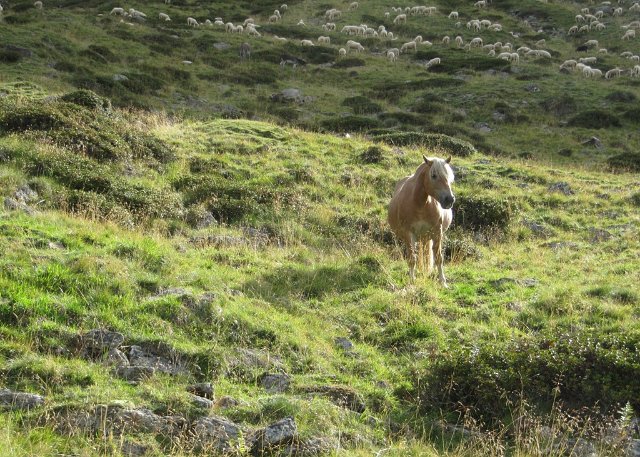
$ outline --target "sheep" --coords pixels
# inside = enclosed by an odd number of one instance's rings
[[[396,56],[397,57],[399,57],[400,53],[400,52],[399,48],[391,48],[387,51],[389,52],[393,52]]]
[[[579,33],[586,32],[590,30],[590,29],[589,25],[582,25],[578,30]]]
[[[237,25],[239,26],[236,26],[233,32],[236,33],[243,33],[244,31],[244,27],[241,25]]]
[[[401,53],[406,51],[410,49],[412,49],[415,51],[417,51],[417,44],[415,41],[412,41],[405,43],[401,46],[400,51]]]
[[[633,77],[640,77],[640,65],[635,65],[630,71],[630,76]]]
[[[235,31],[235,27],[233,23],[229,22],[225,24],[225,31],[228,33],[232,33]]]
[[[572,59],[568,60],[567,60],[560,65],[560,70],[566,69],[570,69],[571,70],[575,69],[577,65],[577,61]]]
[[[636,37],[636,32],[634,29],[630,29],[629,31],[628,29],[622,37],[622,40],[629,40]]]
[[[347,54],[347,52],[345,48],[340,48],[339,51],[339,56],[342,57],[346,56]]]
[[[393,32],[388,32],[387,34],[387,38],[390,40],[397,40],[397,37],[394,37],[394,36]]]
[[[260,37],[262,36],[258,30],[253,27],[248,27],[247,30],[247,34],[254,37]]]
[[[640,12],[640,3],[634,3],[629,9],[630,12]]]
[[[619,7],[617,8],[615,8],[612,14],[614,17],[619,16],[623,14],[623,8]]]
[[[285,11],[289,10],[288,9],[288,5],[287,4],[283,4],[280,6],[280,10]]]
[[[605,48],[600,48],[599,50],[598,48],[598,53],[601,54],[608,54],[608,50]]]
[[[583,44],[585,45],[583,46],[592,47],[598,47],[599,43],[598,40],[595,40],[591,39],[593,40],[589,40]]]
[[[604,11],[600,10],[596,12],[594,16],[598,19],[601,19],[604,15]]]
[[[275,23],[279,21],[280,20],[280,16],[275,15],[271,15],[270,17],[269,15],[268,22],[271,23]]]
[[[628,51],[625,51],[620,54],[621,58],[622,57],[628,58],[632,56],[634,54]]]
[[[487,0],[480,0],[476,2],[475,1],[474,6],[477,8],[486,8],[487,6]]]
[[[579,61],[581,63],[588,64],[592,64],[597,62],[597,57],[587,57],[583,58],[580,58]]]
[[[394,62],[397,60],[397,56],[393,51],[389,50],[386,54],[387,58],[390,62]]]
[[[511,53],[507,52],[503,52],[499,54],[498,54],[497,58],[509,61],[510,59],[511,61]]]
[[[582,14],[588,14],[590,13],[589,8],[582,8],[581,11]]]
[[[159,20],[167,21],[171,21],[171,20],[168,14],[164,13],[159,13]]]
[[[407,18],[406,14],[400,14],[395,17],[393,21],[394,24],[398,25],[401,23],[406,24]]]
[[[359,52],[364,51],[364,47],[358,42],[352,40],[348,40],[346,44],[348,50],[353,49],[357,52]]]
[[[487,50],[485,51],[495,50],[495,45],[493,44],[489,44],[482,46],[482,49]]]
[[[249,43],[245,42],[240,45],[239,51],[239,55],[242,61],[243,60],[247,58],[250,58],[251,51],[251,47]]]
[[[640,62],[640,55],[634,55],[630,57],[629,56],[629,60],[633,61],[634,62]]]
[[[350,11],[354,11],[359,8],[359,4],[356,0],[355,2],[350,3],[348,9]]]
[[[423,37],[420,35],[418,35],[412,40],[419,44],[423,41]]]
[[[518,53],[516,52],[512,52],[510,55],[510,61],[515,63],[518,64],[520,60],[520,57]]]
[[[487,28],[491,31],[497,32],[502,31],[502,25],[497,23],[493,23],[495,24],[492,24]],[[510,33],[514,36],[516,36],[517,35],[513,35],[513,32]]]
[[[595,24],[594,27],[596,31],[601,31],[605,29],[606,27],[607,26],[603,23],[598,22],[598,23]]]
[[[539,47],[545,46],[546,42],[546,40],[544,39],[540,39],[542,40],[539,40],[534,44]]]
[[[273,36],[274,40],[275,40],[281,43],[285,43],[288,42],[287,38],[276,36],[278,35],[275,35]]]
[[[442,44],[447,46],[449,45],[451,40],[449,36],[444,36],[442,39]]]
[[[610,70],[605,73],[605,79],[613,79],[613,78],[621,76],[624,72],[626,70],[618,68],[615,68]]]
[[[225,23],[220,18],[216,18],[214,22],[214,25],[217,26],[225,26]]]
[[[192,18],[193,17],[188,17],[187,20],[187,25],[190,26],[196,27],[200,25],[199,24],[196,19]]]
[[[119,7],[115,7],[111,10],[110,15],[124,15],[125,11],[124,8]]]
[[[438,57],[437,57],[430,60],[425,64],[425,68],[427,68],[427,69],[433,66],[438,65],[441,63],[441,59]]]
[[[331,9],[326,11],[325,14],[325,18],[328,20],[332,21],[339,18],[342,14],[340,10],[333,8]]]
[[[330,43],[330,37],[326,36],[320,36],[319,38],[318,36],[317,42],[320,44],[325,44],[329,45]]]
[[[389,13],[388,11],[384,13],[384,15],[385,19],[389,19],[390,17],[390,11]]]
[[[452,11],[448,16],[449,19],[458,19],[459,15],[460,14],[456,11]]]
[[[603,76],[602,71],[598,69],[593,69],[592,67],[590,76],[593,77],[597,77],[599,78]]]
[[[304,39],[299,43],[303,46],[308,46],[306,47],[313,46],[314,46],[314,44],[311,40],[305,39]]]
[[[525,46],[521,46],[523,47],[519,47],[516,51],[519,53],[521,53],[525,54],[525,53],[530,51],[530,48],[529,48]]]
[[[254,24],[255,22],[253,18],[248,18],[244,20],[243,24],[245,27],[249,24]]]
[[[134,19],[141,21],[143,21],[147,18],[146,14],[133,8],[129,8],[129,16]]]
[[[322,29],[326,31],[330,31],[335,30],[336,26],[336,24],[334,23],[326,23],[322,25]]]
[[[586,21],[585,17],[579,14],[575,16],[575,20],[578,24],[582,23]]]
[[[459,48],[463,46],[464,42],[463,37],[458,35],[457,37],[456,35],[455,42],[456,44]]]
[[[575,25],[571,27],[570,27],[568,31],[568,34],[571,35],[576,34],[578,31],[578,27],[579,26]]]
[[[42,9],[43,7],[43,2],[39,0],[38,0],[34,2],[33,6],[37,9]]]
[[[493,57],[495,57],[496,54],[495,49],[491,49],[488,53],[488,56]]]
[[[297,24],[299,26],[304,26],[302,27],[306,26],[305,22],[301,19],[300,19]]]
[[[485,28],[487,28],[492,25],[490,20],[486,19],[484,19],[480,21],[481,26]]]
[[[471,39],[470,43],[470,47],[482,47],[483,43],[483,42],[482,38],[478,37]]]
[[[275,15],[281,18],[281,14],[279,10],[277,8],[275,11],[274,9],[273,15]]]

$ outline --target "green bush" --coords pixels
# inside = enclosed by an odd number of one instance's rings
[[[593,129],[597,129],[613,127],[620,127],[621,124],[619,119],[614,115],[602,110],[590,110],[578,114],[570,119],[568,123],[569,126],[581,127]]]
[[[346,58],[338,61],[333,65],[333,68],[342,68],[361,67],[366,65],[366,62],[364,60],[357,58]]]
[[[381,147],[377,146],[371,146],[359,154],[359,162],[366,164],[375,164],[380,163],[384,161],[384,151]]]
[[[490,229],[506,230],[513,219],[517,210],[514,204],[506,199],[497,199],[485,196],[458,194],[454,207],[454,225],[466,230],[479,231]]]
[[[382,111],[382,107],[380,105],[373,102],[368,98],[363,96],[357,96],[353,97],[349,97],[344,99],[342,103],[343,106],[347,106],[352,108],[355,114],[373,114],[378,113]]]
[[[399,111],[395,112],[387,112],[379,114],[379,119],[387,126],[396,124],[403,125],[423,125],[425,122],[423,117],[419,115],[412,113]]]
[[[479,343],[471,347],[450,348],[436,360],[434,364],[416,374],[416,379],[423,381],[414,389],[420,404],[432,408],[437,405],[446,409],[469,408],[473,413],[489,421],[503,419],[520,400],[539,405],[548,405],[555,401],[563,401],[575,407],[583,406],[590,407],[597,405],[607,411],[630,400],[635,408],[640,407],[640,384],[637,379],[640,362],[637,355],[637,346],[640,342],[640,334],[619,333],[614,335],[602,334],[592,331],[578,332],[573,330],[559,333],[543,333],[531,338],[516,338]]]
[[[466,157],[476,152],[476,149],[468,142],[442,134],[425,133],[417,132],[404,132],[400,133],[392,133],[373,136],[373,140],[384,142],[391,145],[400,146],[405,146],[410,145],[415,146],[419,146],[432,149],[440,149],[460,157]]]
[[[609,158],[607,162],[610,168],[617,171],[640,172],[640,153],[630,152],[625,152]]]
[[[502,59],[498,59],[483,55],[471,55],[467,53],[460,52],[460,53],[453,54],[442,60],[442,63],[429,69],[429,73],[443,73],[454,74],[459,71],[463,70],[484,71],[491,70],[508,72],[511,66],[509,62]],[[440,55],[435,51],[417,51],[414,56],[414,60],[427,61]]]
[[[22,57],[22,56],[19,52],[9,49],[0,49],[0,62],[5,63],[15,63],[19,61]]]
[[[339,117],[325,120],[321,122],[321,126],[326,130],[338,132],[345,132],[364,131],[381,126],[380,122],[376,119],[358,116],[346,116],[344,117]]]
[[[94,92],[86,89],[81,89],[76,91],[68,93],[62,96],[61,100],[91,109],[101,109],[107,111],[111,110],[111,104],[110,100],[98,95]]]

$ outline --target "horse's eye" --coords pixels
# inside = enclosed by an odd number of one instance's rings
[[[434,178],[434,181],[437,177],[437,175],[436,174],[432,174],[431,176],[433,180]]]

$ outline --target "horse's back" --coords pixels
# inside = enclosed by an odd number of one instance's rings
[[[407,183],[412,176],[412,175],[403,178],[397,182],[389,207],[388,214],[388,221],[391,228],[398,236],[403,228],[401,222],[401,214],[402,206],[406,199]]]

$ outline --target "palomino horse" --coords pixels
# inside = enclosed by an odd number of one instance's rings
[[[428,269],[429,273],[433,269],[434,257],[438,270],[439,279],[443,286],[447,287],[446,280],[443,269],[442,242],[444,233],[449,227],[452,221],[452,208],[455,198],[450,187],[454,180],[454,175],[450,165],[451,157],[445,160],[438,158],[428,158],[423,155],[424,163],[421,163],[413,175],[407,176],[398,182],[389,206],[388,221],[395,235],[405,243],[411,281],[415,279],[415,269],[418,258],[419,246],[427,248]]]

